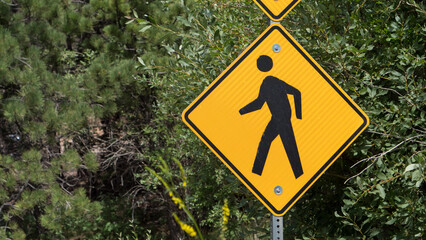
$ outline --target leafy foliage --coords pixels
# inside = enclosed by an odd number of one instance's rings
[[[363,106],[370,118],[371,124],[366,133],[343,156],[343,160],[352,166],[353,172],[343,168],[338,172],[355,175],[345,181],[343,202],[338,205],[340,209],[335,209],[335,214],[346,227],[341,228],[344,234],[350,236],[357,234],[361,238],[371,238],[376,237],[380,239],[418,237],[423,236],[425,211],[424,204],[424,170],[412,167],[424,165],[425,124],[425,80],[424,32],[425,13],[423,4],[416,1],[362,2],[354,1],[349,4],[343,2],[329,1],[316,2],[312,5],[302,5],[302,11],[317,16],[321,13],[320,19],[312,26],[304,26],[299,23],[306,23],[301,17],[292,15],[289,26],[298,21],[296,33],[302,36],[309,32],[309,37],[301,43],[332,75],[359,105]],[[331,236],[328,231],[322,235]]]
[[[424,172],[420,166],[424,166],[424,97],[424,23],[424,6],[416,1],[369,2],[365,1],[330,1],[305,1],[292,11],[282,23],[311,54],[370,116],[372,124],[367,131],[293,208],[286,216],[285,235],[291,238],[357,237],[362,238],[421,237],[424,230]],[[232,239],[246,238],[261,229],[267,239],[267,213],[239,183],[221,165],[179,121],[181,111],[266,27],[266,22],[251,3],[243,1],[223,2],[216,1],[202,7],[187,17],[177,19],[175,26],[181,24],[188,27],[180,31],[161,28],[151,30],[170,32],[183,39],[171,43],[165,43],[163,47],[168,54],[176,57],[166,66],[159,63],[149,64],[142,58],[140,69],[149,71],[155,80],[148,78],[148,83],[159,89],[156,110],[157,121],[162,121],[155,129],[149,128],[147,132],[162,136],[158,141],[163,149],[159,155],[177,157],[189,170],[192,193],[187,195],[188,200],[194,201],[194,208],[203,226],[218,227],[219,205],[211,207],[211,201],[219,203],[229,196],[235,218],[231,217],[228,237]],[[408,177],[414,171],[414,177]]]
[[[86,0],[82,1],[30,0],[0,0],[0,217],[0,238],[13,239],[180,239],[203,236],[207,239],[269,239],[269,213],[261,204],[196,137],[181,121],[181,113],[268,25],[266,17],[251,0],[219,1],[177,0]],[[371,118],[371,125],[284,217],[286,238],[305,239],[325,238],[354,239],[403,239],[424,237],[425,145],[425,10],[423,2],[415,0],[368,1],[354,0],[306,0],[300,2],[281,23]]]

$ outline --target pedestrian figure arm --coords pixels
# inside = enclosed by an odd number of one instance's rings
[[[264,99],[259,96],[258,98],[248,104],[244,107],[239,110],[239,113],[242,115],[261,109],[265,101]]]
[[[301,95],[300,91],[293,87],[289,85],[287,85],[287,93],[293,95],[294,97],[295,106],[296,116],[298,119],[302,119],[301,104]]]

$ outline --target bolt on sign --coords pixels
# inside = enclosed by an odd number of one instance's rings
[[[255,3],[262,9],[264,13],[268,15],[268,17],[274,21],[281,21],[287,13],[291,11],[300,1],[301,0],[254,0]]]
[[[199,96],[187,107],[182,116],[184,121],[196,134],[275,216],[282,216],[307,190],[360,134],[367,127],[369,120],[367,116],[354,102],[296,41],[280,24],[272,24]]]

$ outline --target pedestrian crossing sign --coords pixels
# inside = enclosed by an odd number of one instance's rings
[[[280,24],[272,24],[199,96],[193,101],[183,113],[183,120],[196,134],[275,216],[282,216],[307,190],[360,134],[367,126],[369,121],[367,116],[354,102],[293,38]]]
[[[286,14],[292,10],[300,1],[301,0],[254,0],[254,1],[263,11],[271,20],[276,21],[280,21],[284,18]]]

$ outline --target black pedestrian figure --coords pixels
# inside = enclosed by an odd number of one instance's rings
[[[291,107],[287,95],[290,94],[294,96],[296,116],[298,119],[302,119],[301,108],[301,96],[300,91],[281,80],[273,76],[269,76],[264,79],[260,88],[259,95],[256,99],[238,111],[242,115],[261,109],[266,101],[272,116],[261,138],[258,148],[257,153],[253,167],[252,172],[261,176],[262,174],[265,163],[272,142],[279,134],[281,139],[296,179],[302,175],[303,171],[291,122]],[[263,55],[257,59],[257,66],[260,71],[267,72],[271,70],[273,66],[273,61],[269,56]]]

